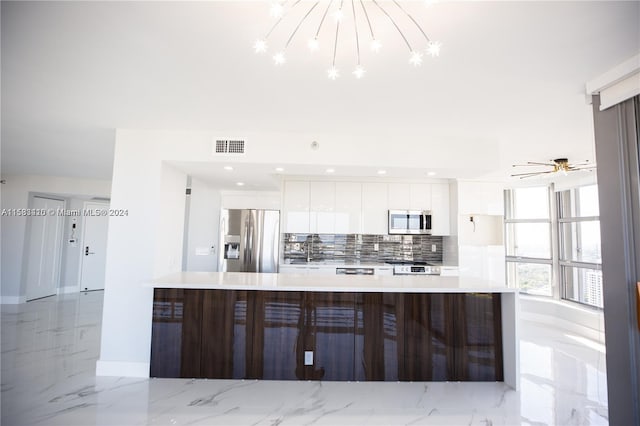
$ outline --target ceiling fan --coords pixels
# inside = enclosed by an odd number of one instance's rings
[[[538,171],[525,173],[513,174],[510,177],[517,177],[521,179],[541,175],[561,172],[565,175],[569,172],[585,170],[592,170],[596,168],[596,165],[587,160],[579,163],[570,164],[568,158],[557,158],[547,163],[537,162],[528,162],[525,164],[516,164],[511,167],[541,166],[552,167],[552,170]]]

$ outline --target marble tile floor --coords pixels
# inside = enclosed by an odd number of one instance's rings
[[[521,325],[521,389],[518,393],[499,383],[371,383],[255,381],[117,378],[95,376],[95,365],[99,352],[102,305],[102,291],[52,297],[19,305],[2,305],[1,370],[1,422],[2,426],[35,425],[127,426],[132,425],[434,425],[608,425],[604,346],[600,344],[550,327],[523,321]]]

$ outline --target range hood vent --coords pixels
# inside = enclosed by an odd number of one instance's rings
[[[231,140],[223,139],[219,139],[215,141],[215,154],[245,154],[245,141],[240,139]]]

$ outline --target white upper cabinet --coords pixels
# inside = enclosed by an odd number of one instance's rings
[[[284,185],[283,204],[283,219],[284,221],[283,232],[288,233],[310,233],[310,216],[309,212],[310,200],[310,183],[306,181],[285,181]]]
[[[357,234],[362,233],[362,184],[351,182],[336,182],[335,187],[335,233],[340,234]]]
[[[437,236],[445,236],[450,235],[450,204],[449,183],[437,183],[431,185],[431,206],[430,208],[432,216],[432,235]]]
[[[430,210],[432,205],[431,184],[415,183],[388,183],[388,208],[394,210]]]
[[[335,217],[336,195],[336,186],[335,182],[317,182],[313,181],[309,183],[310,195],[309,200],[310,220],[310,233],[329,234],[335,233]]]
[[[362,183],[362,234],[388,234],[388,211],[389,207],[388,200],[388,185],[385,183]]]
[[[432,210],[432,184],[423,184],[417,183],[415,184],[410,184],[410,210]]]
[[[388,208],[394,210],[410,210],[412,202],[411,197],[411,185],[407,183],[388,183]]]
[[[458,181],[458,214],[471,214],[504,215],[504,189],[502,183],[486,182],[472,182]]]
[[[384,235],[388,234],[388,209],[411,210],[430,210],[432,214],[432,234],[441,236],[450,235],[449,183],[402,183],[368,182],[285,181],[283,199],[283,232],[290,233],[347,234],[373,234]]]

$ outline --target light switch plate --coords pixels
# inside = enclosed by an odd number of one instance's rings
[[[305,351],[304,356],[304,365],[306,366],[313,365],[313,351]]]
[[[436,252],[437,250],[436,245],[434,244],[432,244],[431,249],[432,252]]]

